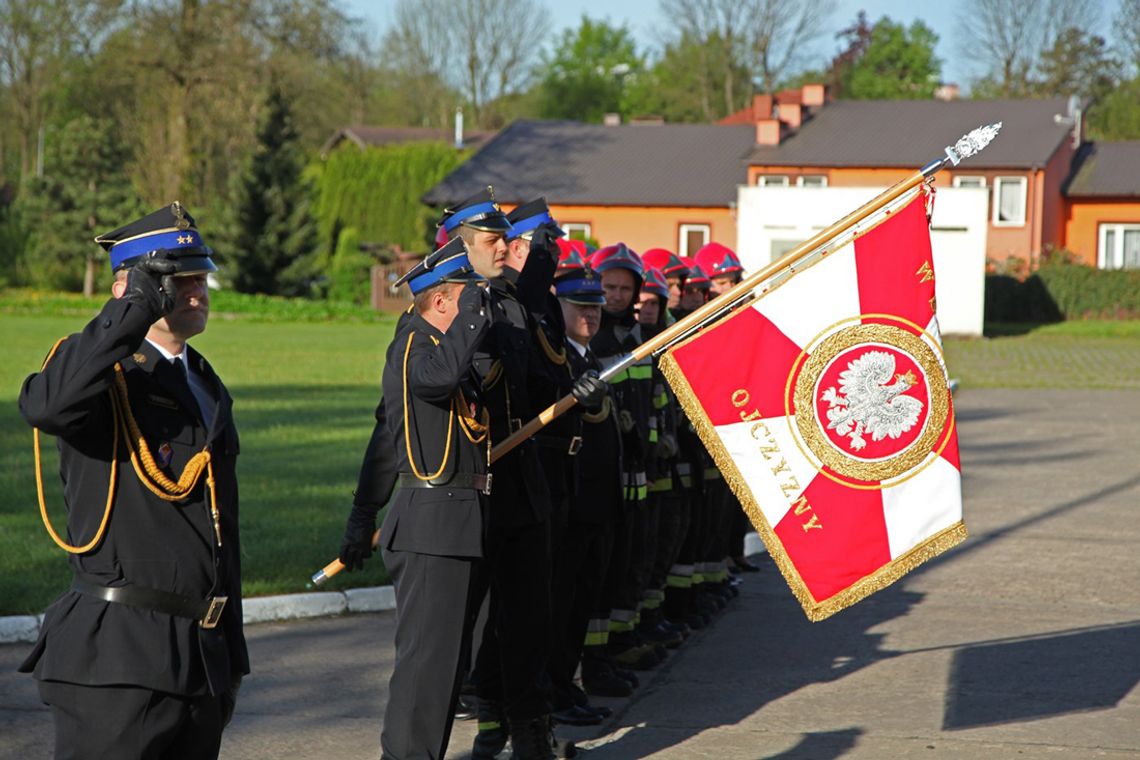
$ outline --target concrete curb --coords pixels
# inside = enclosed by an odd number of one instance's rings
[[[245,624],[327,616],[349,613],[380,612],[395,609],[395,596],[393,586],[350,589],[345,591],[306,593],[247,598],[243,600],[243,619]],[[17,643],[35,643],[44,615],[0,616],[0,644]]]
[[[363,613],[395,610],[395,595],[393,586],[380,586],[329,592],[316,592],[247,598],[243,600],[243,619],[245,624],[327,616],[349,613]],[[44,616],[0,616],[0,644],[15,643],[35,643]],[[763,553],[767,550],[756,533],[748,533],[745,537],[745,557]]]

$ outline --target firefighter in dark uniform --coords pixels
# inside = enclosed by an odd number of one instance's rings
[[[558,720],[577,717],[584,724],[589,713],[606,717],[604,708],[591,706],[588,695],[623,697],[631,696],[637,676],[614,665],[608,647],[612,597],[606,586],[616,522],[623,509],[621,432],[611,392],[600,409],[582,414],[583,450],[580,454],[560,576],[556,575],[555,587],[561,589],[571,582],[562,577],[571,576],[573,588],[558,598],[565,607],[565,626],[554,633],[562,643],[556,645],[548,667],[559,711]],[[567,355],[575,374],[603,371],[597,357],[586,348],[600,326],[603,297],[599,278],[587,265],[582,241],[559,241],[561,254],[554,281],[566,329]],[[583,691],[571,680],[581,662]]]
[[[381,528],[380,547],[396,593],[395,657],[381,735],[382,758],[443,758],[446,752],[470,619],[477,610],[477,576],[483,551],[484,505],[491,483],[487,470],[490,446],[486,416],[480,405],[478,384],[472,372],[472,356],[489,327],[488,298],[468,260],[462,241],[454,240],[426,258],[403,277],[415,297],[413,312],[390,344],[383,373],[386,432],[396,455],[399,486]]]
[[[497,461],[490,470],[498,485],[491,496],[487,522],[486,567],[490,594],[488,616],[472,674],[480,704],[480,725],[506,722],[506,732],[479,732],[474,750],[477,756],[500,749],[508,731],[512,739],[513,756],[525,760],[551,757],[549,686],[545,672],[550,640],[551,612],[550,580],[551,576],[550,536],[551,496],[535,442],[530,439]],[[489,413],[492,440],[499,443],[542,410],[532,397],[536,323],[530,308],[549,287],[549,280],[505,267],[508,253],[506,236],[512,229],[489,187],[445,211],[441,224],[451,238],[460,237],[467,242],[473,267],[490,280],[492,326],[475,355],[475,368]],[[559,232],[554,224],[545,223],[533,230],[532,247],[552,248]],[[602,391],[584,379],[575,382],[575,393],[582,400]]]
[[[240,680],[250,670],[242,626],[238,497],[235,468],[238,445],[230,395],[210,365],[186,341],[205,330],[208,318],[207,274],[216,269],[190,214],[178,202],[96,239],[108,252],[115,275],[113,297],[83,330],[57,343],[41,371],[26,379],[18,399],[22,416],[38,430],[57,436],[68,516],[66,536],[61,538],[44,516],[54,540],[71,554],[72,586],[47,609],[38,642],[19,670],[33,673],[53,716],[57,758],[213,758],[218,754],[223,728],[231,717]]]
[[[609,646],[615,665],[637,669],[651,668],[665,658],[664,650],[642,641],[635,631],[638,612],[647,583],[645,556],[649,549],[647,542],[647,486],[657,442],[656,418],[652,405],[653,368],[651,359],[646,357],[609,378],[623,435],[623,477],[624,507],[615,523],[613,548],[607,589],[612,596]],[[603,308],[601,326],[591,345],[602,365],[607,367],[618,362],[644,340],[635,314],[645,270],[638,255],[622,242],[599,249],[591,257],[590,265],[600,276],[607,303]],[[589,693],[592,673],[584,669],[583,680]]]

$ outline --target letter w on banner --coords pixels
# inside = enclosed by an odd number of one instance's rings
[[[728,317],[675,346],[661,359],[661,367],[706,445],[811,620],[821,620],[892,583],[913,568],[965,539],[956,428],[935,312],[933,259],[923,193],[917,195],[838,250],[827,254]]]

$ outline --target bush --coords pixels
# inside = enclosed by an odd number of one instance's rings
[[[1024,279],[1006,273],[988,274],[985,283],[985,322],[1043,323],[1077,319],[1132,319],[1140,317],[1140,270],[1101,270],[1078,263],[1070,252],[1060,249],[1043,252],[1040,266],[1034,274]]]
[[[371,303],[371,269],[374,260],[360,249],[360,237],[355,227],[342,229],[338,237],[336,250],[331,263],[329,275],[330,282],[328,296],[330,300],[349,302],[362,305]]]

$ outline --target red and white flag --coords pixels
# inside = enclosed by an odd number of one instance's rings
[[[846,245],[818,259],[748,305],[669,350],[660,364],[700,435],[811,620],[821,620],[893,582],[913,568],[965,539],[956,429],[936,316],[934,270],[924,196],[921,192]]]

